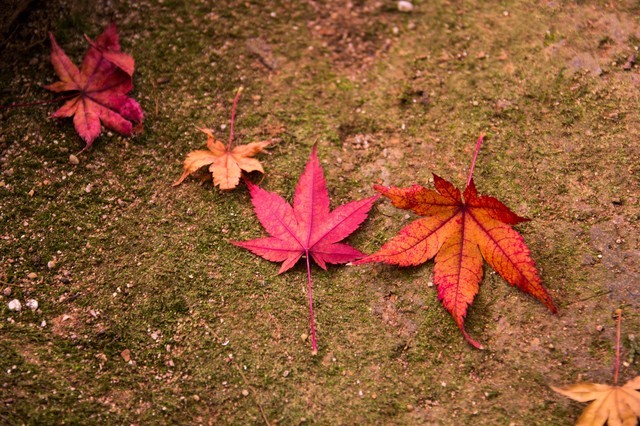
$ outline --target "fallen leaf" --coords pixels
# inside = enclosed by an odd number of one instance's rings
[[[577,426],[587,426],[604,425],[607,421],[609,425],[636,425],[640,415],[640,375],[622,386],[612,386],[603,384],[585,383],[580,383],[565,387],[559,387],[551,386],[553,390],[576,401],[583,402],[593,401],[584,411],[576,423]]]
[[[616,313],[617,318],[616,353],[614,369],[614,385],[597,384],[585,382],[563,387],[550,386],[554,391],[579,402],[586,402],[593,401],[583,412],[577,421],[575,426],[600,426],[605,425],[637,426],[640,416],[640,379],[639,375],[622,386],[617,385],[619,376],[620,364],[620,346],[622,310],[617,308]]]
[[[115,24],[111,24],[94,42],[89,39],[90,47],[79,70],[57,43],[52,33],[50,33],[52,48],[51,59],[54,69],[61,80],[44,87],[54,92],[69,92],[69,100],[51,116],[56,118],[73,117],[75,129],[86,143],[85,149],[89,148],[101,131],[101,124],[123,135],[132,135],[133,123],[143,121],[143,113],[139,103],[125,95],[133,89],[132,76],[134,69],[134,60],[131,56],[120,51],[119,40]]]
[[[483,257],[506,281],[537,298],[554,313],[558,311],[542,284],[529,250],[523,239],[510,225],[528,220],[515,214],[496,198],[478,195],[472,176],[474,159],[467,186],[462,194],[449,182],[434,174],[435,191],[416,185],[406,188],[374,186],[377,191],[390,199],[395,207],[412,211],[423,217],[414,221],[404,228],[378,251],[354,263],[382,262],[402,266],[420,265],[435,256],[434,282],[437,286],[438,298],[451,314],[467,341],[477,348],[483,347],[472,339],[464,329],[464,322],[469,306],[478,292],[482,275]],[[481,135],[476,150],[476,155],[482,141]]]
[[[242,171],[250,172],[257,171],[264,173],[261,163],[257,159],[251,158],[269,145],[271,141],[261,141],[232,147],[236,105],[242,89],[240,87],[233,102],[230,132],[230,137],[228,145],[216,140],[211,129],[198,129],[208,135],[207,146],[208,150],[199,150],[189,153],[184,162],[184,172],[172,186],[176,186],[183,182],[185,178],[203,167],[208,166],[213,178],[214,186],[218,186],[223,190],[229,190],[234,188],[238,185]]]
[[[213,175],[214,186],[219,186],[220,189],[227,190],[235,188],[238,184],[240,179],[242,170],[248,172],[257,171],[264,173],[261,163],[258,160],[251,157],[262,151],[265,147],[269,145],[270,141],[255,142],[243,145],[239,145],[231,149],[222,142],[215,139],[211,129],[199,129],[208,136],[207,145],[208,150],[200,150],[194,151],[188,154],[184,162],[184,171],[182,175],[172,186],[176,186],[183,182],[186,177],[205,166],[209,166],[209,170]]]
[[[311,336],[313,352],[317,352],[314,322],[310,257],[322,268],[326,270],[326,264],[340,264],[350,262],[365,255],[348,244],[338,243],[355,231],[366,218],[374,202],[379,196],[375,196],[342,205],[330,212],[330,202],[323,171],[318,160],[316,147],[314,146],[304,171],[299,180],[295,190],[293,207],[277,194],[265,190],[247,181],[256,214],[261,224],[271,236],[242,242],[235,241],[231,243],[245,248],[266,259],[275,262],[283,262],[279,274],[291,269],[303,255],[307,265]]]

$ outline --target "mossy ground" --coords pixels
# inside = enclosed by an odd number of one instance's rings
[[[634,1],[526,2],[416,2],[413,13],[398,13],[395,2],[175,1],[36,2],[2,43],[2,104],[52,98],[40,85],[56,80],[49,62],[48,29],[77,64],[86,47],[82,32],[95,37],[112,19],[118,23],[123,49],[136,57],[135,93],[146,113],[144,133],[128,139],[105,131],[74,167],[67,158],[83,146],[70,121],[48,120],[55,105],[2,110],[0,120],[0,280],[11,291],[0,307],[0,424],[181,424],[315,423],[324,424],[571,424],[583,407],[553,393],[548,386],[583,381],[611,382],[615,333],[612,312],[624,309],[622,379],[638,375],[637,336],[640,325],[638,219],[640,215],[639,70],[623,68],[640,43],[640,11]],[[289,198],[313,144],[317,143],[334,205],[373,194],[371,184],[429,184],[433,172],[463,186],[478,133],[488,133],[476,166],[475,180],[480,192],[493,195],[532,221],[519,227],[561,312],[554,317],[538,302],[508,286],[489,267],[467,321],[468,331],[489,348],[479,352],[468,345],[438,301],[431,283],[432,263],[409,269],[376,266],[313,268],[320,351],[315,357],[301,335],[308,333],[305,269],[301,265],[280,276],[275,265],[227,243],[262,235],[244,187],[225,193],[192,179],[172,189],[186,152],[203,147],[206,139],[195,127],[213,127],[225,139],[232,98],[238,85],[247,88],[240,102],[236,129],[239,143],[274,137],[279,141],[261,159],[267,172],[260,184]],[[371,253],[411,219],[382,199],[350,243]],[[38,299],[39,310],[8,311],[8,300]],[[256,38],[273,51],[249,49],[247,41]]]

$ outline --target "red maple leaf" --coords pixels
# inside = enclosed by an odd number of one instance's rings
[[[321,267],[326,270],[326,264],[340,264],[350,262],[365,255],[348,244],[338,243],[354,232],[366,218],[378,195],[361,200],[342,205],[331,211],[326,182],[314,146],[306,167],[297,184],[294,196],[293,207],[279,195],[265,190],[247,181],[256,215],[265,229],[271,236],[242,242],[234,241],[235,245],[246,248],[265,259],[276,262],[283,262],[279,274],[291,269],[301,257],[305,255],[308,277],[308,291],[310,314],[311,339],[313,352],[317,352],[314,322],[310,257]]]
[[[133,130],[132,122],[139,123],[143,121],[143,113],[139,104],[133,99],[126,96],[133,88],[132,79],[134,68],[134,59],[129,55],[120,51],[119,40],[115,24],[111,24],[94,42],[87,38],[91,46],[86,54],[80,69],[73,63],[57,43],[52,33],[50,35],[52,46],[51,61],[60,81],[44,87],[55,92],[69,92],[70,99],[51,116],[57,118],[74,116],[74,125],[78,133],[86,143],[84,150],[90,147],[101,131],[101,122],[107,127],[123,135],[131,135]]]
[[[378,251],[354,263],[381,262],[405,266],[421,264],[435,256],[434,279],[438,292],[438,298],[451,314],[466,339],[475,347],[482,348],[480,344],[473,340],[464,329],[464,322],[469,306],[478,292],[482,275],[483,257],[506,281],[538,299],[554,313],[557,309],[542,284],[529,250],[520,234],[509,226],[528,220],[515,214],[496,198],[478,195],[472,176],[475,161],[474,157],[466,189],[462,193],[449,182],[434,174],[435,191],[416,185],[407,188],[387,187],[376,185],[375,189],[390,199],[395,207],[410,210],[423,217],[414,221],[404,228]],[[483,139],[481,135],[476,148],[476,156]]]

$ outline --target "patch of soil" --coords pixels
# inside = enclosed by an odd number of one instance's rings
[[[315,14],[315,18],[307,23],[311,33],[322,41],[324,47],[328,49],[331,60],[341,67],[355,70],[367,68],[382,54],[389,49],[392,44],[392,29],[397,21],[398,14],[393,12],[382,2],[378,0],[340,1],[327,1],[319,2],[308,0],[308,4]]]
[[[565,61],[570,70],[575,71],[585,70],[596,76],[611,68],[623,68],[628,61],[630,56],[634,54],[637,48],[637,42],[640,38],[640,30],[637,24],[631,16],[614,12],[603,14],[601,10],[582,7],[579,13],[570,13],[562,18],[563,25],[548,30],[547,35],[548,45],[545,50],[548,57],[560,57]]]
[[[622,216],[616,215],[610,220],[595,225],[590,228],[589,234],[593,248],[599,252],[599,257],[606,271],[605,285],[611,290],[610,297],[614,300],[637,309],[640,305],[640,269],[639,230],[636,224],[632,224],[628,219]]]

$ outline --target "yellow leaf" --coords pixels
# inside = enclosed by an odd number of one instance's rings
[[[270,141],[264,141],[251,143],[244,145],[239,145],[230,150],[224,143],[215,139],[210,129],[198,129],[208,135],[207,146],[208,150],[199,150],[189,153],[186,158],[183,166],[184,171],[180,178],[172,186],[177,186],[188,176],[205,166],[209,166],[209,170],[213,175],[214,186],[218,186],[223,190],[229,190],[234,188],[238,185],[241,175],[242,170],[248,172],[257,171],[265,173],[259,161],[251,157],[264,150],[265,147],[269,145]]]
[[[610,426],[637,426],[640,412],[640,375],[622,386],[614,386],[590,383],[580,383],[562,388],[551,386],[553,390],[576,401],[583,402],[593,401],[584,411],[576,423],[576,426],[601,426],[606,423]]]

